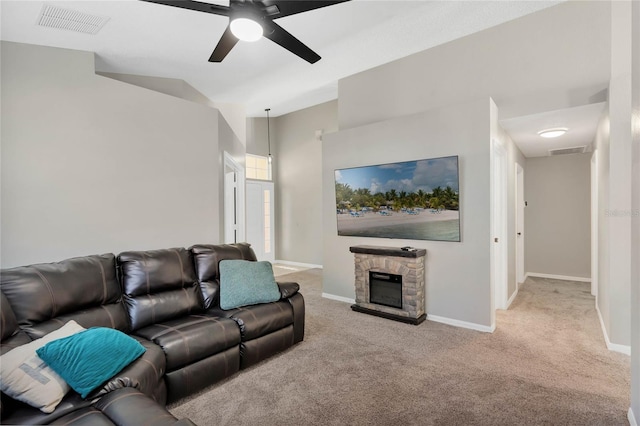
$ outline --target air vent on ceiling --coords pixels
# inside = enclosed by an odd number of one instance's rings
[[[65,9],[50,5],[44,4],[37,22],[38,25],[48,27],[90,34],[96,34],[104,25],[110,18],[92,15],[69,9]]]
[[[548,151],[550,156],[562,155],[569,154],[574,154],[585,153],[587,147],[585,146],[581,146],[577,147],[565,148],[555,149],[551,149]]]

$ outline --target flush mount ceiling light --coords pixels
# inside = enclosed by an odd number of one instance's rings
[[[568,130],[567,128],[552,128],[554,129],[549,129],[543,130],[538,132],[538,135],[544,138],[556,138],[565,134]]]
[[[242,41],[251,42],[259,40],[263,35],[263,27],[259,23],[254,20],[246,18],[236,18],[230,22],[230,29],[233,35]]]

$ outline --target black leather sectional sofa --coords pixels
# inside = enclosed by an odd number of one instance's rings
[[[195,245],[188,249],[180,248],[87,256],[54,263],[34,265],[2,270],[0,274],[2,323],[0,354],[39,338],[73,320],[84,327],[108,327],[122,331],[139,341],[146,350],[144,354],[84,399],[71,390],[53,412],[48,414],[2,394],[1,424],[148,424],[151,418],[154,424],[190,424],[189,419],[177,420],[164,407],[166,403],[172,402],[232,375],[302,341],[304,337],[305,304],[297,283],[279,283],[280,301],[221,310],[219,300],[220,285],[219,262],[226,259],[256,260],[255,254],[248,244],[228,245]]]

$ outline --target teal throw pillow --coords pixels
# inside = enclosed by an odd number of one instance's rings
[[[220,305],[222,309],[227,310],[249,305],[278,301],[280,298],[280,291],[274,277],[271,263],[264,261],[228,260],[223,260],[219,263],[220,277]]]
[[[67,382],[69,386],[84,398],[91,392],[107,380],[111,378],[144,353],[146,349],[136,340],[117,330],[103,327],[94,327],[68,337],[53,341],[36,350],[39,357]]]

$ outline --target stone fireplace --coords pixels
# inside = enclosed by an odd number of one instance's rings
[[[355,280],[356,302],[352,307],[353,311],[361,312],[416,325],[421,323],[426,319],[425,306],[425,265],[426,249],[403,250],[399,248],[370,246],[350,246],[350,251],[355,255]],[[374,286],[372,298],[372,282]]]

